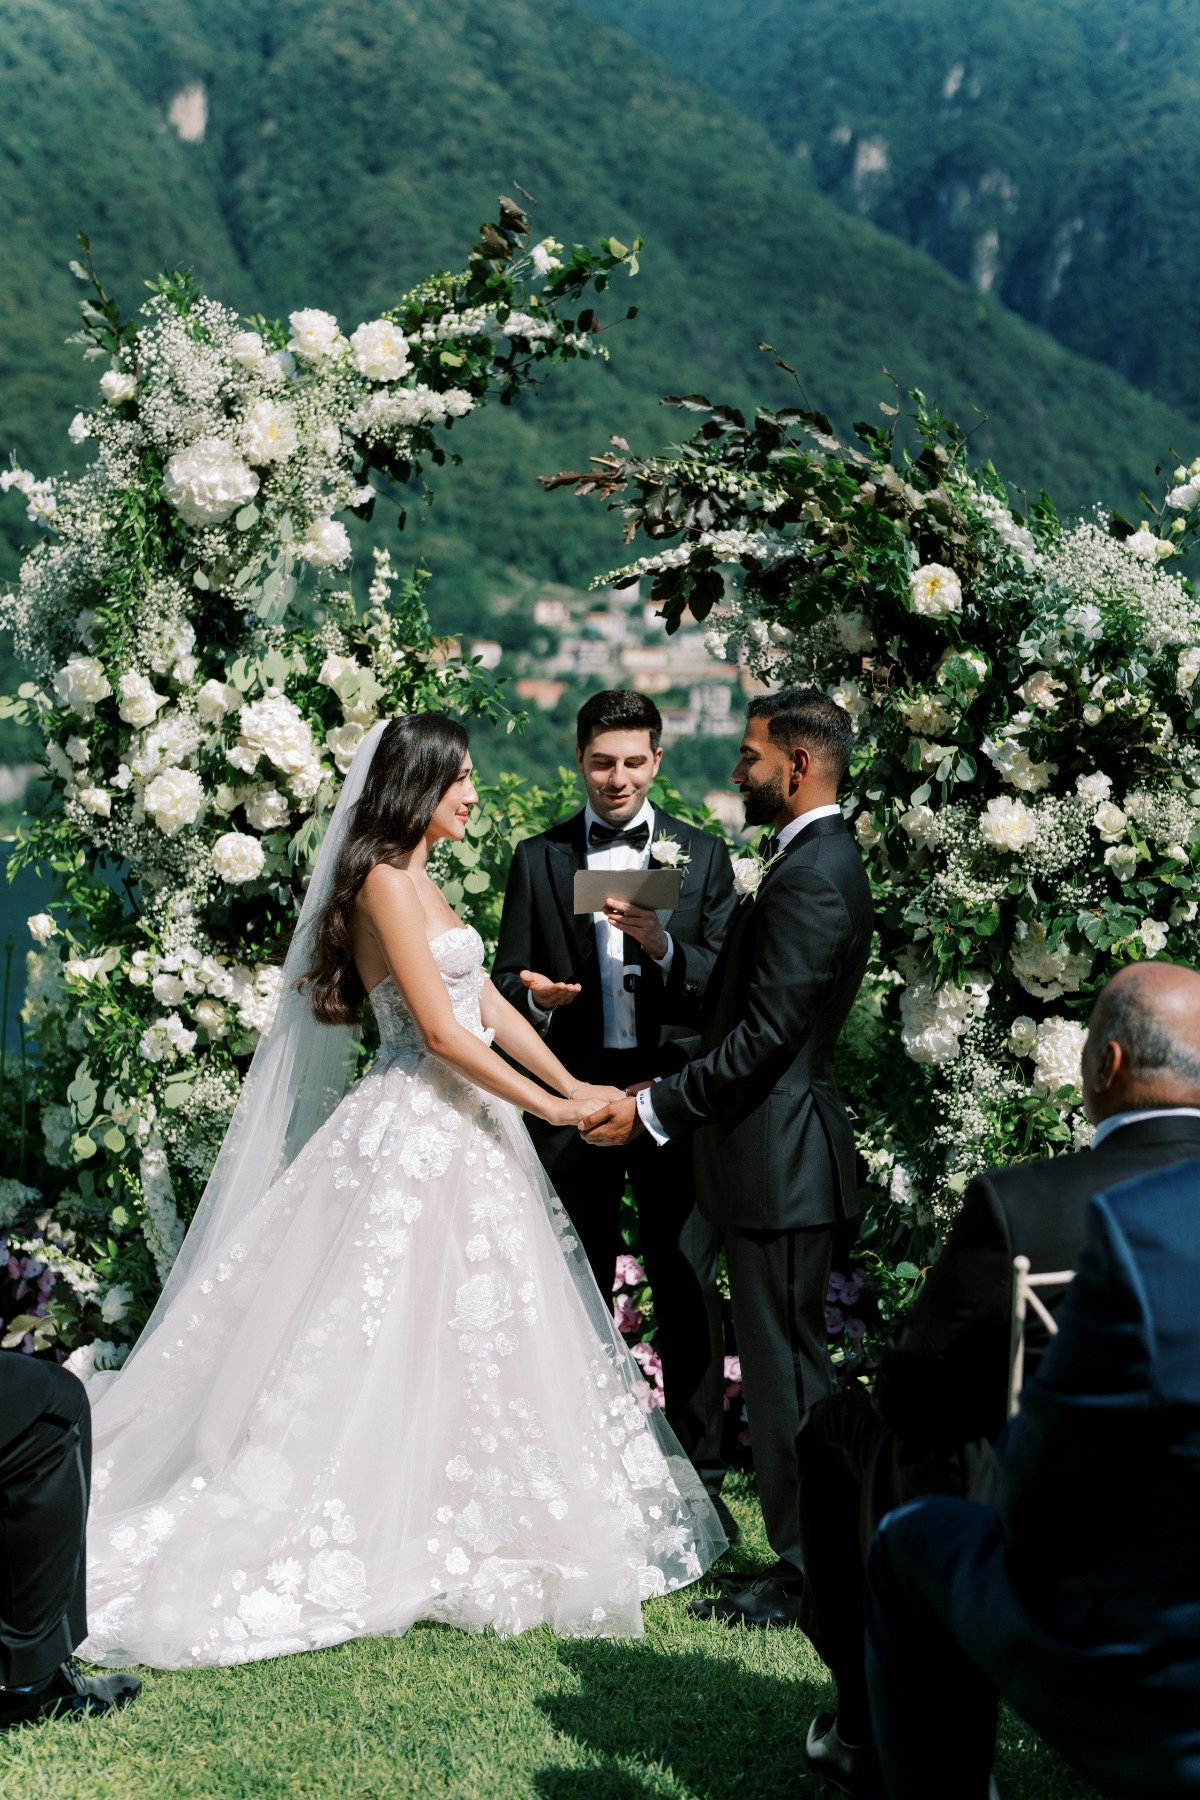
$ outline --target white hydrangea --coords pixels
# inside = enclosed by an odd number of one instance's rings
[[[1039,921],[1024,927],[1020,927],[1011,947],[1009,960],[1015,977],[1026,992],[1045,1000],[1060,998],[1063,994],[1078,992],[1091,972],[1093,958],[1090,953],[1073,951],[1064,940],[1053,952],[1047,948],[1047,930]]]
[[[158,694],[147,677],[133,670],[121,674],[118,686],[120,697],[118,712],[123,721],[139,729],[149,726],[166,703],[166,696]]]
[[[263,847],[257,838],[244,833],[230,832],[219,837],[214,844],[212,854],[213,867],[220,878],[231,885],[240,885],[255,879],[262,873],[265,861]]]
[[[91,719],[99,702],[111,696],[113,691],[102,664],[98,659],[88,656],[72,656],[55,677],[54,685],[55,696],[66,709],[85,719]]]
[[[259,480],[230,443],[218,437],[204,437],[172,456],[166,466],[164,485],[166,497],[187,525],[202,527],[221,523],[254,498],[259,488]]]
[[[288,823],[291,810],[289,801],[279,790],[267,784],[260,783],[255,785],[246,796],[244,802],[247,819],[256,830],[266,832],[280,829]]]
[[[1082,1083],[1081,1060],[1083,1047],[1087,1034],[1085,1025],[1066,1018],[1050,1018],[1038,1024],[1036,1046],[1034,1052],[1033,1084],[1035,1092],[1043,1097],[1057,1099],[1063,1089],[1069,1090],[1069,1098],[1060,1103],[1068,1105],[1078,1102]]]
[[[294,703],[278,689],[272,689],[260,700],[243,706],[239,720],[240,742],[252,755],[245,772],[252,770],[260,755],[265,754],[275,766],[291,776],[308,768],[317,760],[315,744],[310,726]]]
[[[240,441],[245,456],[251,464],[262,465],[284,461],[294,454],[300,442],[293,407],[264,398],[254,404],[246,415],[241,428]]]
[[[1036,816],[1022,800],[999,796],[989,801],[979,822],[980,833],[986,843],[999,850],[1013,852],[1033,843],[1038,835]]]
[[[335,316],[319,309],[300,309],[289,314],[291,333],[288,348],[312,362],[319,364],[343,353],[347,342],[341,333]]]
[[[955,1061],[960,1054],[962,1037],[972,1022],[983,1014],[987,1007],[992,983],[990,976],[967,977],[961,984],[945,983],[937,988],[927,976],[917,977],[906,986],[900,997],[901,1035],[905,1050],[915,1062],[936,1066]]]
[[[909,589],[912,608],[915,613],[928,617],[943,617],[960,611],[962,606],[961,584],[957,575],[952,569],[937,563],[930,563],[921,566],[910,574]]]
[[[148,784],[144,796],[145,809],[165,836],[174,836],[184,827],[195,822],[203,805],[204,795],[200,777],[193,771],[172,768],[165,770]]]
[[[410,370],[411,360],[408,340],[398,326],[384,318],[360,324],[350,337],[350,345],[355,367],[368,379],[384,382],[397,380]]]
[[[346,528],[340,521],[329,518],[314,520],[296,547],[296,554],[315,567],[339,567],[348,563],[352,555],[352,545]]]

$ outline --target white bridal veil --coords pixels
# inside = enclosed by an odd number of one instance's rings
[[[284,965],[279,1003],[272,1021],[260,1039],[227,1132],[183,1244],[153,1312],[125,1366],[149,1344],[170,1305],[197,1268],[212,1258],[346,1094],[354,1072],[361,1033],[358,1027],[320,1025],[298,984],[311,964],[316,923],[332,888],[341,849],[387,720],[379,722],[362,741],[342,787],[315,864]],[[93,1379],[93,1392],[109,1383]]]

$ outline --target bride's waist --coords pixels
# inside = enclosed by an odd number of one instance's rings
[[[446,1067],[454,1067],[446,1059],[435,1055],[415,1031],[412,1037],[381,1041],[374,1066],[376,1070],[385,1064],[428,1062]],[[462,1028],[490,1047],[494,1038],[494,1030],[483,1027],[482,1022],[460,1021]]]

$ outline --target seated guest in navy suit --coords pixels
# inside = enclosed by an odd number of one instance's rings
[[[0,1351],[0,1730],[57,1713],[101,1713],[134,1697],[142,1685],[136,1677],[120,1674],[84,1678],[71,1658],[70,1652],[86,1635],[84,1536],[89,1493],[91,1444],[89,1404],[82,1383],[61,1367],[12,1351]]]
[[[870,1550],[866,1598],[868,1675],[873,1743],[886,1800],[982,1800],[988,1790],[999,1695],[1005,1698],[1084,1776],[1114,1800],[1151,1800],[1200,1792],[1200,1218],[1200,1158],[1123,1184],[1090,1201],[1080,1269],[1059,1310],[1060,1327],[997,1450],[995,1507],[942,1496],[920,1499],[887,1515]]]
[[[992,1443],[1003,1427],[1007,1410],[1013,1258],[1025,1254],[1035,1274],[1075,1268],[1082,1245],[1087,1202],[1092,1194],[1157,1168],[1200,1156],[1200,974],[1156,961],[1130,966],[1109,981],[1093,1007],[1083,1061],[1085,1107],[1097,1129],[1092,1148],[980,1175],[972,1182],[944,1249],[879,1369],[872,1397],[860,1388],[819,1403],[808,1416],[797,1443],[801,1461],[800,1522],[808,1580],[802,1622],[838,1681],[838,1714],[820,1714],[810,1728],[806,1755],[813,1770],[852,1788],[866,1781],[868,1718],[861,1603],[866,1553],[878,1522],[892,1508],[930,1492],[991,1499]],[[1027,1373],[1034,1374],[1046,1337],[1036,1326],[1027,1337]],[[1046,1295],[1053,1310],[1064,1290]]]

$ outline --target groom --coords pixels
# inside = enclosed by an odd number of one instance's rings
[[[767,1535],[779,1561],[765,1576],[731,1598],[692,1604],[706,1614],[756,1625],[799,1622],[802,1594],[797,1436],[804,1413],[830,1390],[824,1310],[834,1228],[857,1213],[854,1136],[835,1084],[834,1047],[866,971],[874,915],[866,875],[836,797],[849,765],[852,731],[847,714],[817,689],[792,689],[752,699],[734,779],[743,795],[747,825],[772,825],[755,889],[743,899],[702,1001],[700,1055],[629,1100],[608,1103],[578,1127],[592,1145],[624,1144],[643,1132],[671,1151],[693,1132],[700,1209],[722,1228],[758,1488]]]
[[[732,873],[725,843],[655,809],[647,794],[662,761],[660,715],[652,699],[633,691],[607,690],[590,697],[578,714],[576,756],[588,801],[583,811],[517,846],[507,887],[492,978],[501,992],[541,1030],[560,1059],[582,1079],[625,1088],[682,1067],[695,1044],[692,1019],[734,909]],[[586,1148],[574,1128],[556,1128],[526,1117],[539,1155],[571,1218],[603,1295],[611,1295],[620,1240],[620,1208],[627,1176],[638,1208],[642,1254],[653,1291],[668,1421],[711,1495],[731,1539],[737,1529],[721,1503],[724,1345],[716,1275],[717,1231],[697,1210],[689,1146],[678,1145],[661,1155],[650,1141],[598,1155]],[[676,865],[683,869],[679,905],[664,923],[652,912],[618,902],[598,915],[575,915],[572,884],[578,870],[643,870]]]

